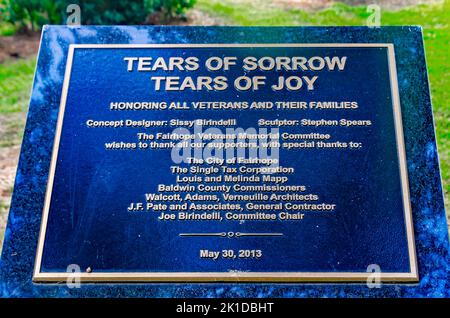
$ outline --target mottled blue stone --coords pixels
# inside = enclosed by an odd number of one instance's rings
[[[23,142],[0,266],[0,296],[5,297],[450,297],[450,271],[449,245],[428,83],[421,28],[415,27],[387,27],[370,29],[362,27],[283,27],[277,28],[199,27],[86,27],[48,26],[44,28],[38,62]],[[262,284],[248,283],[154,284],[83,284],[81,288],[69,289],[65,284],[32,284],[32,275],[55,130],[68,48],[69,44],[137,43],[331,43],[393,43],[395,48],[402,113],[405,137],[411,198],[420,280],[419,284],[385,284],[380,288],[369,289],[365,284]]]

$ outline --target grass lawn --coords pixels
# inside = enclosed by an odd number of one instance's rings
[[[424,34],[427,62],[431,87],[438,144],[447,211],[449,211],[450,204],[449,200],[450,186],[450,89],[450,72],[448,60],[450,53],[449,45],[450,39],[450,0],[446,0],[441,4],[423,5],[407,8],[397,11],[382,11],[381,20],[381,25],[422,25],[424,29]],[[353,7],[342,4],[335,4],[328,8],[317,12],[309,12],[296,9],[287,9],[280,7],[269,6],[267,1],[262,0],[256,1],[216,0],[198,0],[196,8],[213,16],[218,16],[225,20],[231,25],[254,26],[280,26],[313,25],[321,26],[326,25],[365,25],[368,14],[365,7]]]

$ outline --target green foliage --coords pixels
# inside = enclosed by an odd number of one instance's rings
[[[66,9],[69,4],[79,4],[81,11],[81,23],[89,25],[104,24],[108,25],[115,24],[119,25],[136,24],[143,24],[149,14],[156,12],[161,12],[167,17],[172,18],[177,15],[183,14],[186,9],[192,7],[196,0],[129,0],[125,1],[109,0],[99,0],[95,1],[89,0],[0,0],[0,12],[4,21],[17,25],[20,30],[37,30],[45,24],[64,24],[67,17]]]

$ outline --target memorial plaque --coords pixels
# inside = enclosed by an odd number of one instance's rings
[[[247,296],[259,295],[267,283],[277,290],[275,296],[336,295],[336,289],[355,295],[416,296],[427,292],[428,282],[443,282],[441,293],[448,293],[448,241],[420,28],[240,28],[48,27],[44,30],[1,268],[5,286],[13,286],[23,280],[21,295],[44,295],[50,292],[47,283],[79,279],[81,286],[64,295],[63,286],[50,288],[60,296],[107,295],[119,290],[130,296],[174,295],[176,283],[184,282],[183,294],[219,295],[216,286]],[[379,290],[366,287],[371,280],[393,283]],[[248,282],[240,291],[229,290],[230,282]],[[304,284],[288,287],[276,283],[299,282]],[[215,282],[202,288],[194,282]],[[4,287],[3,294],[12,293],[12,287]]]

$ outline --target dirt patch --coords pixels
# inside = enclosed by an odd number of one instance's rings
[[[20,145],[15,145],[15,146],[4,148],[0,148],[0,169],[2,172],[0,175],[0,210],[5,206],[9,206],[10,201],[10,197],[12,193],[18,160],[20,149]]]
[[[393,10],[397,10],[405,7],[418,5],[420,4],[429,3],[435,3],[442,2],[442,0],[387,0],[341,0],[341,2],[351,5],[367,5],[374,4],[378,5],[383,8]]]
[[[25,34],[2,37],[0,37],[0,64],[9,59],[13,59],[26,58],[37,54],[39,46],[40,35],[37,33],[26,35]]]

